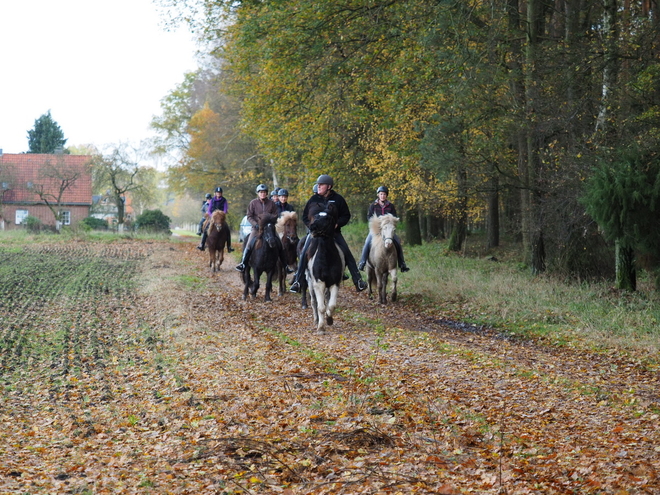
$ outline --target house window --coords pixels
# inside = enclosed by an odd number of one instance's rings
[[[65,225],[70,225],[71,219],[70,211],[62,211],[60,216],[62,224]]]
[[[28,210],[21,209],[17,209],[15,215],[15,224],[18,225],[22,224],[29,214]]]

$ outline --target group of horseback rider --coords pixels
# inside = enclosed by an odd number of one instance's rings
[[[323,174],[318,177],[313,189],[313,194],[307,202],[302,215],[303,222],[309,231],[311,222],[310,211],[318,211],[319,207],[332,211],[336,218],[334,234],[335,242],[342,251],[353,282],[358,292],[365,290],[367,286],[360,273],[365,268],[370,250],[372,237],[371,233],[367,236],[359,263],[356,262],[341,232],[341,228],[349,222],[351,215],[348,205],[344,198],[334,190],[334,180],[328,174]],[[252,200],[247,209],[247,219],[253,227],[243,250],[241,262],[236,266],[236,270],[242,272],[246,269],[258,232],[258,216],[265,213],[277,218],[285,211],[294,211],[294,207],[288,202],[288,191],[284,189],[276,189],[272,191],[269,198],[267,185],[261,184],[256,187],[257,198]],[[197,234],[202,236],[201,242],[197,249],[204,251],[207,234],[202,228],[206,217],[210,217],[215,210],[220,209],[226,213],[228,209],[228,202],[223,196],[222,187],[217,187],[213,196],[207,194],[202,210],[204,217],[200,222]],[[377,199],[368,206],[368,218],[389,214],[396,216],[396,208],[388,199],[389,191],[386,186],[380,186],[377,190]],[[300,281],[304,276],[307,265],[306,253],[311,235],[308,235],[299,257],[298,267],[289,291],[300,292]],[[399,268],[403,272],[410,271],[404,260],[400,239],[395,235],[393,241],[396,248]],[[280,250],[280,258],[288,273],[294,272],[286,264],[282,250]]]

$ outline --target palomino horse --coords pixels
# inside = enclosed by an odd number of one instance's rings
[[[399,219],[390,214],[380,216],[374,216],[369,220],[370,233],[372,237],[371,246],[366,267],[369,289],[369,296],[372,297],[372,289],[374,282],[378,290],[379,297],[379,301],[382,305],[387,303],[387,289],[388,277],[391,277],[392,283],[391,301],[395,302],[397,298],[397,252],[393,240],[395,233],[397,223]]]
[[[294,212],[283,212],[277,222],[276,227],[276,231],[281,241],[285,259],[288,266],[295,270],[297,264],[297,248],[299,243],[299,239],[297,233],[297,214]],[[282,266],[278,262],[279,294],[281,297],[286,289],[285,283],[286,279],[286,267]]]
[[[314,322],[319,333],[324,333],[326,326],[333,324],[333,313],[336,306],[339,287],[342,281],[345,265],[344,254],[335,242],[334,237],[336,217],[326,212],[320,212],[315,215],[310,227],[312,238],[307,250],[308,262],[306,273],[307,281],[310,291],[310,296],[314,317]]]
[[[219,271],[221,265],[224,259],[224,255],[223,251],[226,244],[229,253],[230,245],[227,243],[230,238],[230,231],[225,219],[225,213],[219,210],[215,210],[210,219],[207,219],[204,225],[204,230],[208,229],[208,238],[206,244],[209,250],[209,254],[210,260],[209,265],[213,272]]]
[[[265,290],[265,301],[271,301],[272,281],[278,272],[278,267],[279,253],[281,249],[281,241],[277,236],[275,230],[276,217],[266,214],[259,215],[259,230],[254,241],[254,247],[246,268],[242,275],[244,284],[243,300],[246,300],[249,291],[255,299],[260,283],[260,276],[265,272],[267,276]],[[251,278],[251,271],[253,271],[254,279]]]

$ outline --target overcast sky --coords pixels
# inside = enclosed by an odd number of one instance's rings
[[[136,143],[153,134],[148,127],[152,117],[160,113],[160,100],[183,81],[184,73],[196,69],[192,36],[183,28],[176,32],[164,32],[158,11],[150,0],[0,0],[0,148],[6,153],[20,153],[28,150],[27,131],[33,128],[35,120],[48,111],[61,128],[69,145],[93,144],[100,148],[122,142]]]

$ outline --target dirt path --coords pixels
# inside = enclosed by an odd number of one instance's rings
[[[270,302],[241,300],[240,280],[229,257],[219,274],[211,274],[192,244],[146,246],[140,290],[130,298],[103,302],[103,307],[86,308],[100,322],[95,340],[105,343],[97,361],[89,343],[81,346],[77,359],[85,371],[76,377],[51,378],[48,371],[27,376],[25,383],[6,398],[1,417],[7,431],[2,438],[0,493],[448,493],[660,493],[659,373],[619,353],[599,353],[514,340],[491,331],[445,321],[442,316],[406,305],[406,294],[397,304],[383,307],[346,285],[341,292],[335,324],[325,336],[312,333],[311,310],[300,310],[299,297],[289,293]]]

